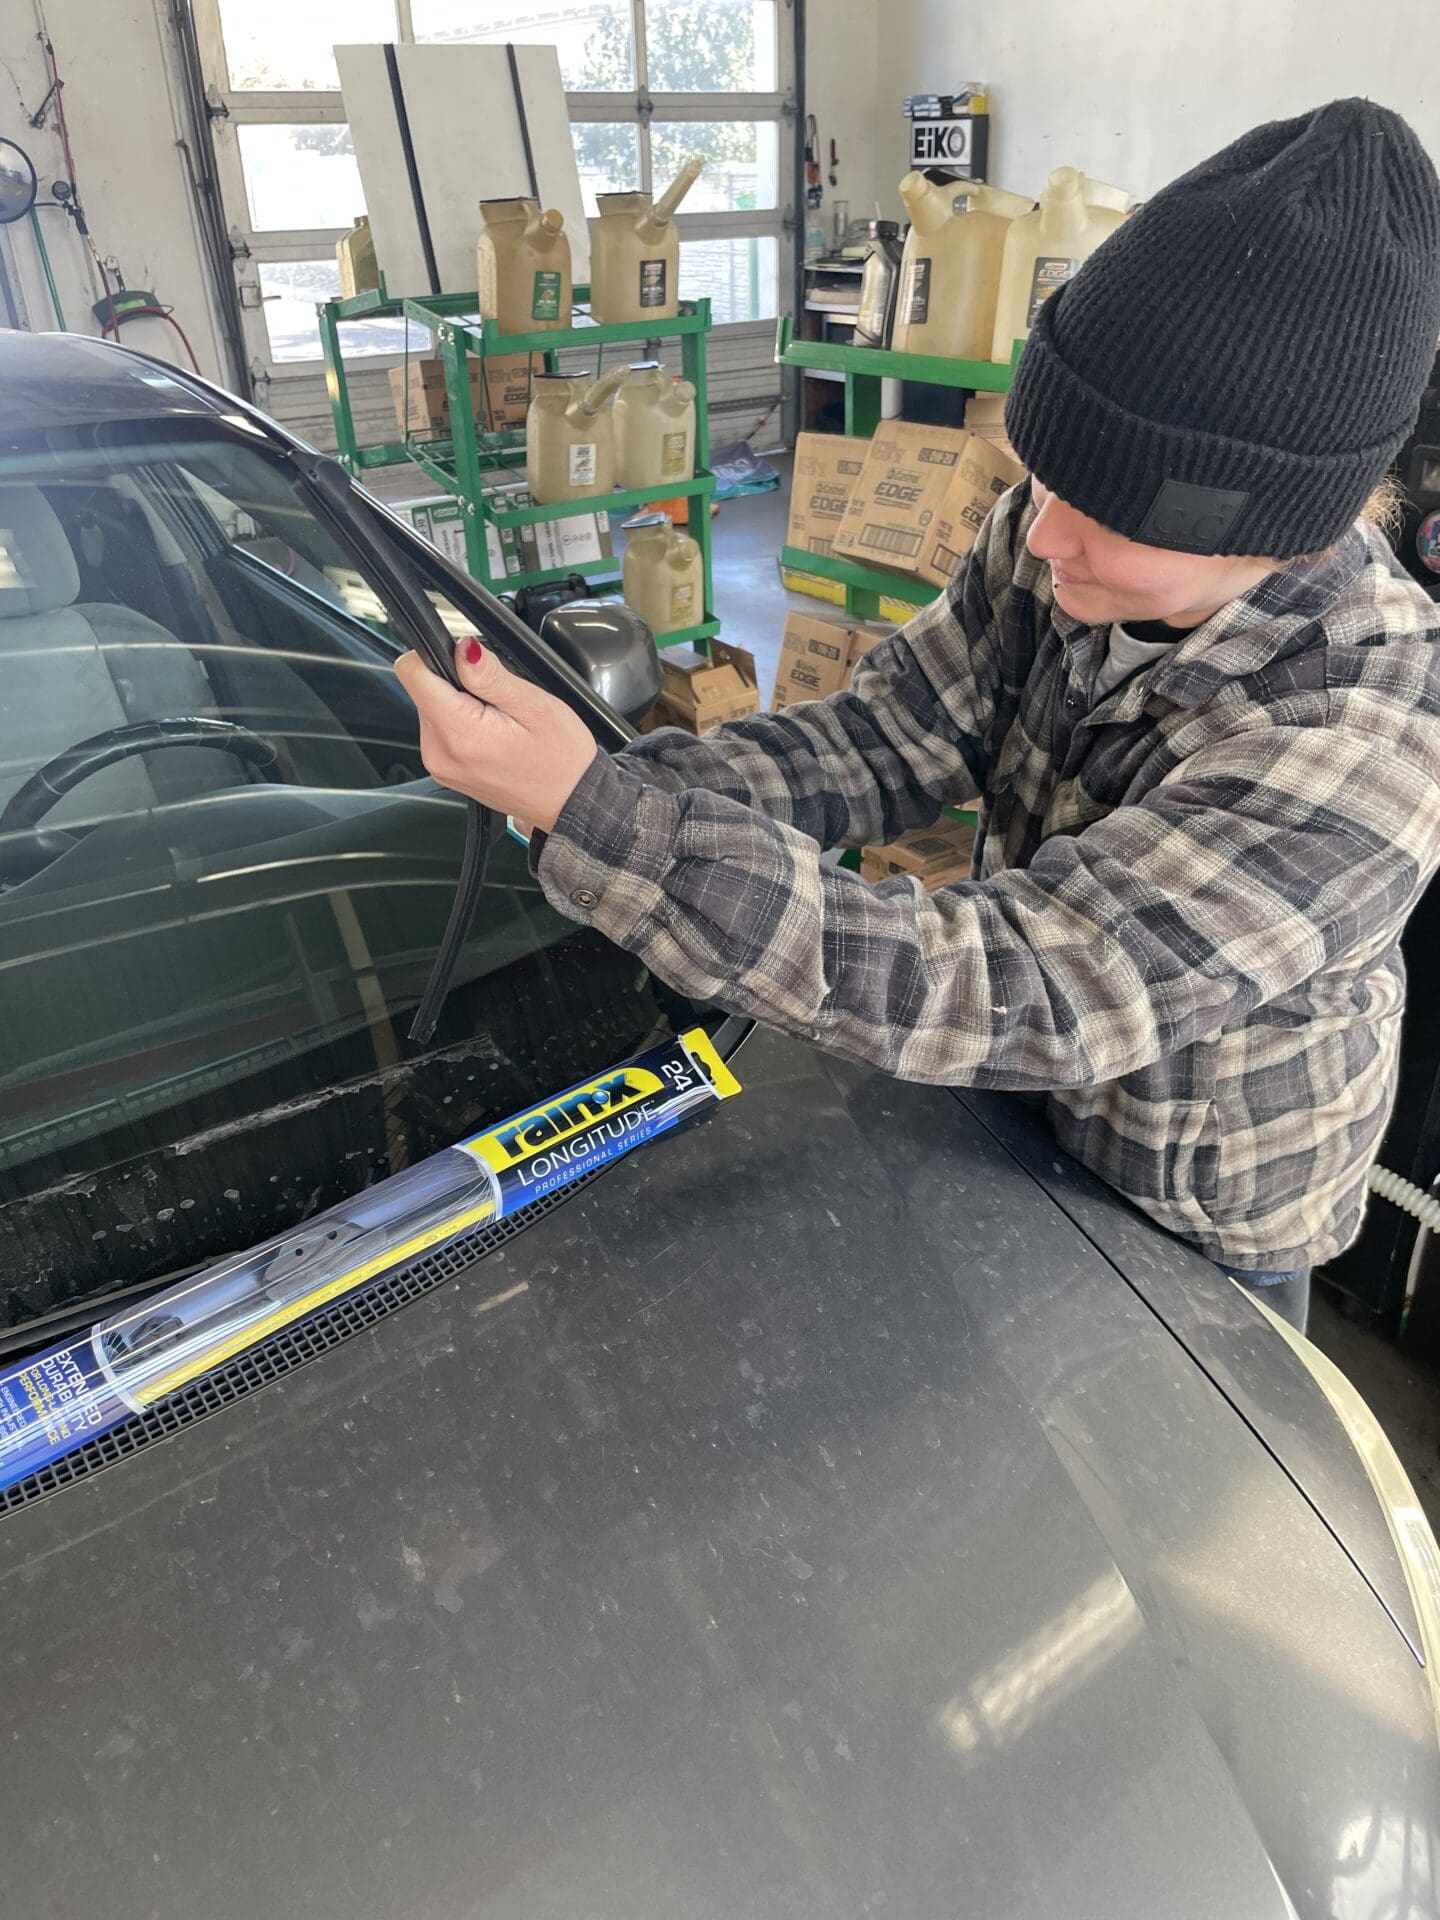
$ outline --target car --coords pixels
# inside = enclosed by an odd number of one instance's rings
[[[0,1365],[58,1346],[113,1318],[168,1339],[176,1290],[282,1233],[306,1250],[474,1133],[697,1029],[740,1093],[511,1216],[446,1233],[234,1350],[0,1489],[6,1897],[17,1913],[138,1915],[555,1916],[1006,1916],[1006,1920],[1417,1915],[1440,1912],[1440,1555],[1381,1431],[1353,1391],[1307,1342],[1065,1157],[1023,1102],[899,1081],[682,999],[630,957],[550,910],[514,838],[498,834],[433,1039],[409,1039],[463,867],[467,808],[426,776],[394,657],[471,630],[576,706],[609,750],[631,734],[595,689],[618,669],[529,632],[344,473],[246,405],[158,362],[98,341],[0,335]]]

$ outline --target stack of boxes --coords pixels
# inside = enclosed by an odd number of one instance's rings
[[[883,421],[872,440],[804,433],[797,440],[787,546],[800,551],[852,560],[874,568],[908,574],[935,586],[945,585],[970,549],[987,513],[1004,491],[1024,478],[1024,470],[1004,436],[1002,395],[976,395],[968,404],[964,429],[925,426],[902,421]],[[843,587],[789,571],[785,584],[821,597],[843,599]],[[901,601],[883,604],[885,617],[903,621],[911,610]]]

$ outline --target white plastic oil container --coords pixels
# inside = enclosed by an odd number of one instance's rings
[[[699,545],[691,536],[677,532],[665,512],[651,511],[631,517],[622,524],[627,539],[622,564],[622,597],[646,622],[656,638],[695,625],[703,619],[703,571]]]
[[[990,186],[913,171],[903,178],[898,189],[912,221],[902,260],[900,288],[890,343],[896,350],[965,359],[989,360],[1003,256],[1010,225],[1030,208],[1030,201]]]
[[[704,168],[705,155],[692,155],[658,202],[644,192],[598,194],[599,218],[593,230],[591,256],[591,313],[596,322],[618,324],[677,317],[678,312],[679,238],[673,214]]]
[[[528,485],[536,504],[550,505],[602,495],[612,491],[615,478],[615,445],[612,397],[626,376],[627,369],[620,368],[591,383],[589,374],[542,373],[535,377],[526,426],[526,460]]]
[[[502,333],[517,334],[568,328],[572,321],[572,288],[570,246],[563,229],[563,215],[555,209],[543,211],[534,199],[514,198],[479,202],[484,226],[477,242],[476,267],[479,308],[482,317],[496,319]]]
[[[624,489],[652,487],[671,482],[686,482],[694,476],[696,432],[696,390],[691,382],[674,380],[657,361],[631,364],[614,403],[617,484]]]
[[[1051,172],[1038,208],[1013,222],[1006,236],[991,350],[993,360],[1010,361],[1014,340],[1026,337],[1046,299],[1075,275],[1082,263],[1124,220],[1128,196],[1121,190],[1087,178],[1080,170],[1062,166]]]
[[[352,230],[343,236],[336,246],[341,298],[352,298],[362,292],[378,290],[380,283],[377,256],[367,214],[356,217]]]

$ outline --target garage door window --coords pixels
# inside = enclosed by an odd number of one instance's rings
[[[705,151],[710,164],[679,214],[682,294],[712,299],[716,325],[752,329],[756,372],[767,365],[789,242],[785,203],[793,129],[791,13],[770,0],[516,0],[347,0],[297,7],[292,0],[194,0],[202,54],[220,114],[215,123],[218,165],[235,237],[243,251],[238,268],[253,367],[259,378],[315,378],[322,354],[313,309],[323,263],[333,261],[335,243],[365,208],[331,44],[373,41],[554,45],[560,60],[586,208],[593,216],[597,192],[663,189],[691,152]],[[404,352],[402,337],[372,336],[374,354]],[[265,396],[284,417],[283,389]],[[748,336],[733,335],[743,358]]]

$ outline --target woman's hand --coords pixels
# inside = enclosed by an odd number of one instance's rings
[[[464,693],[436,676],[413,651],[402,656],[395,669],[419,714],[421,754],[426,768],[439,783],[500,812],[521,817],[532,826],[548,833],[598,750],[586,724],[560,700],[508,671],[473,638],[457,643],[456,662]]]

